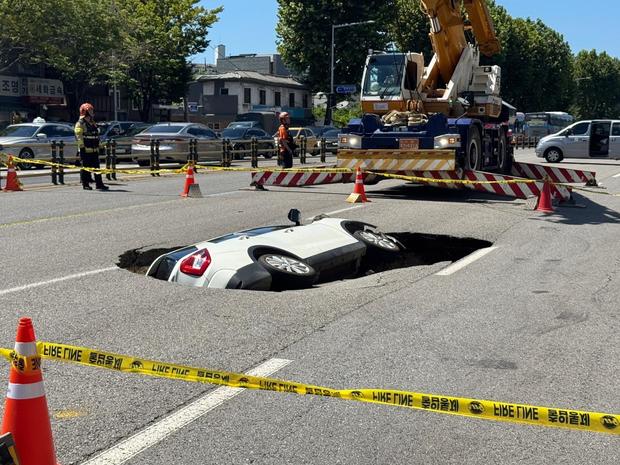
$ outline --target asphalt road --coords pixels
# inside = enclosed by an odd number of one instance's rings
[[[24,192],[0,194],[1,312],[0,339],[3,347],[12,347],[18,316],[32,316],[38,339],[84,346],[175,363],[245,372],[273,359],[285,359],[272,377],[337,388],[388,388],[593,411],[620,413],[618,315],[620,296],[620,197],[606,195],[620,190],[620,164],[593,165],[603,186],[598,193],[576,193],[577,207],[562,207],[549,217],[531,210],[532,202],[458,191],[446,191],[385,181],[367,189],[372,203],[354,207],[344,202],[352,185],[254,191],[246,173],[198,174],[203,199],[180,199],[182,177],[128,179],[114,183],[110,192],[86,192],[76,186],[27,188]],[[333,464],[432,463],[568,463],[618,463],[620,447],[616,436],[492,422],[368,404],[260,391],[242,391],[150,446],[141,438],[143,448],[124,464],[284,463]],[[395,270],[300,291],[278,293],[191,289],[154,280],[113,267],[127,250],[177,247],[238,229],[284,222],[289,208],[300,208],[305,219],[324,212],[377,224],[386,232],[419,232],[477,238],[494,242],[495,250],[452,275],[436,275],[448,262]],[[109,450],[119,458],[117,444],[148,427],[160,428],[162,422],[204,396],[216,392],[216,387],[138,376],[44,361],[45,384],[59,462],[65,465],[82,463]],[[516,153],[519,161],[534,161],[530,152]],[[7,383],[8,365],[0,381]]]

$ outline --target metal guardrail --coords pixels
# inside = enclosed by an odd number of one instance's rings
[[[216,162],[223,167],[231,167],[233,159],[242,159],[249,155],[252,168],[259,168],[259,160],[261,156],[267,159],[277,157],[278,165],[282,165],[282,156],[276,142],[254,138],[243,140],[232,140],[228,139],[212,140],[190,139],[186,141],[175,141],[175,145],[179,150],[173,152],[166,150],[165,158],[178,163],[192,163],[196,167],[200,168],[199,162]],[[24,158],[22,150],[29,147],[34,154],[34,159],[52,162],[50,167],[51,180],[53,184],[64,184],[65,168],[57,165],[74,163],[79,165],[79,154],[77,148],[77,143],[69,143],[62,141],[50,140],[47,146],[49,151],[41,152],[42,144],[11,144],[4,147],[1,151]],[[150,141],[149,148],[141,153],[123,154],[123,158],[131,158],[136,161],[143,160],[140,164],[151,171],[151,176],[159,176],[161,157],[161,140],[155,139]],[[100,144],[100,160],[111,173],[106,173],[107,180],[117,180],[115,171],[119,160],[117,142],[113,139],[108,139]],[[307,139],[302,135],[299,139],[295,154],[302,165],[307,163]],[[321,162],[326,162],[325,138],[322,138],[318,148]],[[148,156],[148,165],[144,163]]]
[[[515,149],[535,148],[538,144],[541,138],[539,137],[525,136],[522,134],[513,135],[513,140]]]

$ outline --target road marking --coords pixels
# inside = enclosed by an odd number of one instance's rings
[[[87,276],[94,275],[110,271],[120,269],[116,266],[95,270],[87,271],[45,281],[38,282],[12,288],[0,290],[0,296],[29,289],[56,283],[59,282],[75,279]]]
[[[328,215],[340,213],[342,212],[351,210],[364,207],[366,205],[361,204],[361,205],[352,206],[352,207],[345,208],[330,212],[327,213]]]
[[[442,270],[436,273],[436,275],[443,276],[451,275],[452,274],[467,266],[475,261],[479,259],[498,248],[496,247],[490,247],[486,248],[480,249],[461,259],[455,262],[449,266]]]
[[[614,178],[619,178],[620,177],[620,173],[617,174],[612,176]]]
[[[186,426],[217,407],[241,393],[246,389],[223,386],[205,395],[174,413],[128,438],[107,450],[86,461],[81,465],[121,465],[142,452],[160,442],[173,433]],[[254,376],[268,376],[293,362],[290,360],[273,358],[245,373]]]

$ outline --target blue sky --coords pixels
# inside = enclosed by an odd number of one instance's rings
[[[595,0],[590,2],[575,0],[497,0],[497,4],[503,5],[513,17],[523,17],[540,18],[548,25],[561,33],[571,46],[574,52],[584,49],[596,49],[620,58],[620,41],[618,35],[620,12],[620,0]],[[233,55],[244,53],[274,53],[276,49],[276,39],[275,26],[277,22],[277,0],[203,0],[199,2],[208,9],[223,5],[224,11],[220,16],[220,20],[214,25],[209,34],[211,45],[204,54],[194,57],[193,61],[213,63],[214,52],[213,47],[221,43],[226,45],[226,55]]]

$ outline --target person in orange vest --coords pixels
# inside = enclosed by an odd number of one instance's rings
[[[78,145],[80,159],[83,167],[92,168],[100,168],[99,157],[99,143],[100,141],[99,130],[94,120],[94,106],[89,103],[85,103],[80,106],[80,116],[74,130]],[[80,177],[82,184],[84,190],[93,190],[90,185],[93,181],[90,171],[80,170]],[[103,184],[101,173],[94,173],[94,178],[96,189],[104,191],[110,189]]]
[[[290,120],[289,114],[286,112],[282,112],[279,116],[280,122],[281,124],[278,130],[278,141],[279,151],[281,155],[283,168],[292,168],[293,164],[293,154],[295,149],[295,145],[292,137],[289,132]]]

